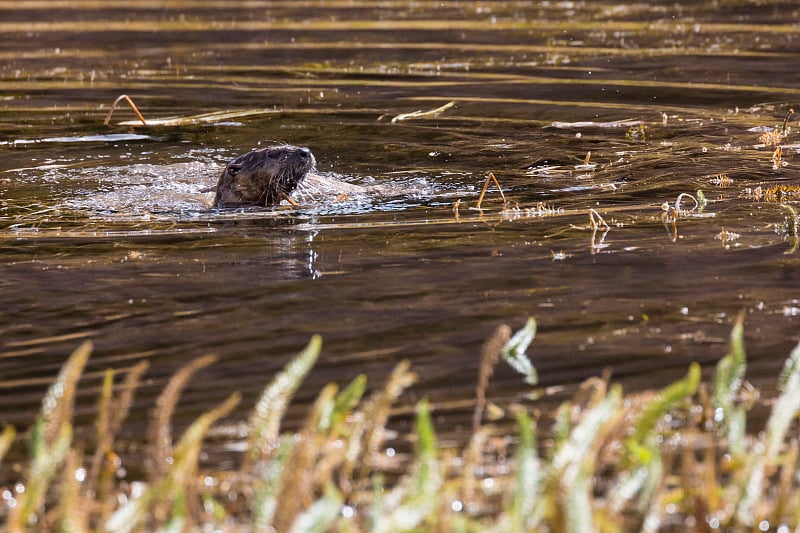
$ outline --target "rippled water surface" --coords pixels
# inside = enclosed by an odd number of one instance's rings
[[[104,368],[127,369],[143,358],[152,362],[125,435],[140,440],[147,414],[166,380],[180,366],[202,354],[218,353],[219,361],[198,375],[181,399],[177,423],[184,424],[239,389],[246,397],[234,419],[242,419],[272,375],[316,333],[324,335],[324,353],[290,412],[288,426],[296,425],[322,384],[365,373],[376,388],[400,359],[409,358],[420,377],[405,405],[427,395],[437,410],[437,430],[459,441],[471,415],[481,345],[500,323],[518,327],[535,315],[540,330],[530,354],[551,400],[607,369],[629,389],[661,386],[684,373],[690,361],[700,361],[707,373],[723,354],[733,315],[745,308],[750,380],[769,392],[786,356],[800,336],[800,278],[795,226],[800,141],[798,119],[800,27],[796,3],[729,1],[699,3],[525,2],[192,2],[4,2],[0,10],[0,422],[29,428],[43,394],[67,356],[84,338],[96,346],[80,388],[79,413],[87,434]],[[238,154],[272,142],[311,147],[319,173],[378,192],[304,201],[298,209],[209,211],[203,189],[214,185],[223,165]],[[528,387],[510,369],[498,367],[488,394],[499,406],[521,400]],[[102,125],[111,104],[121,93],[131,96],[152,125],[142,126],[124,104]],[[480,211],[473,208],[489,171],[502,183],[507,205],[491,186]],[[437,108],[456,103],[438,114],[395,121],[398,115]],[[591,230],[590,208],[610,226]],[[698,207],[687,195],[701,189],[708,203]],[[158,125],[164,117],[200,118]]]

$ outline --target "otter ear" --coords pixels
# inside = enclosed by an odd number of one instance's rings
[[[229,164],[226,169],[227,172],[232,176],[234,176],[241,170],[242,166],[241,164]]]

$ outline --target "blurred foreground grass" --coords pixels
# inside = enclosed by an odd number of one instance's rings
[[[249,419],[247,443],[236,470],[205,472],[198,466],[204,440],[212,424],[229,414],[240,401],[238,392],[199,418],[177,439],[172,437],[171,416],[181,391],[197,370],[214,362],[214,357],[201,357],[176,373],[160,396],[148,432],[148,479],[122,482],[115,475],[121,460],[115,453],[115,436],[123,423],[147,364],[139,364],[115,390],[112,370],[107,371],[99,401],[94,450],[90,454],[72,444],[74,391],[92,349],[88,342],[73,352],[43,401],[42,410],[29,436],[29,457],[14,491],[5,489],[2,513],[10,533],[25,531],[171,531],[385,532],[408,531],[475,532],[560,531],[791,531],[800,523],[800,481],[797,476],[798,438],[786,438],[800,405],[800,345],[791,354],[779,379],[780,392],[763,432],[747,431],[745,420],[753,395],[743,387],[746,364],[741,314],[732,330],[729,353],[719,361],[712,383],[701,383],[699,365],[691,364],[686,377],[661,390],[632,395],[598,377],[586,381],[573,399],[562,405],[547,439],[538,438],[536,422],[522,405],[513,407],[517,421],[513,457],[507,458],[489,443],[498,429],[484,424],[485,394],[494,365],[502,358],[522,375],[536,393],[537,374],[526,352],[536,333],[534,319],[512,337],[509,327],[501,325],[483,349],[471,440],[461,452],[439,450],[428,402],[417,403],[414,459],[402,464],[399,478],[387,476],[386,427],[394,402],[415,379],[407,361],[397,365],[384,388],[365,399],[366,379],[360,375],[341,391],[334,383],[323,388],[299,432],[280,434],[281,419],[295,390],[316,362],[322,343],[318,336],[265,388]],[[7,426],[0,436],[0,460],[15,439],[15,430]]]

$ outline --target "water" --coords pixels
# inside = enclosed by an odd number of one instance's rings
[[[79,435],[88,436],[102,372],[148,359],[152,364],[124,434],[133,444],[139,440],[155,397],[173,371],[200,354],[217,353],[220,361],[200,373],[181,398],[176,423],[182,426],[238,389],[245,400],[229,422],[244,419],[265,384],[316,332],[324,335],[324,353],[290,412],[286,427],[295,427],[322,384],[367,374],[371,387],[379,387],[397,361],[408,357],[421,378],[402,405],[429,396],[437,412],[437,430],[455,443],[467,437],[481,344],[501,322],[517,327],[535,315],[540,330],[530,354],[547,391],[542,406],[567,396],[583,380],[608,370],[629,389],[658,387],[684,374],[690,361],[700,361],[707,376],[724,351],[733,316],[745,308],[750,380],[768,392],[797,337],[800,308],[798,257],[791,243],[790,209],[757,194],[756,188],[797,184],[798,115],[788,117],[780,162],[758,137],[779,128],[799,97],[797,6],[788,2],[618,5],[604,2],[233,2],[142,3],[84,3],[0,4],[0,303],[0,421],[25,429],[32,423],[44,391],[71,350],[86,338],[96,345],[79,393]],[[383,187],[383,193],[305,204],[298,210],[211,212],[203,204],[225,161],[254,147],[276,142],[309,146],[316,156],[319,172],[354,184]],[[118,95],[130,94],[148,120],[222,113],[217,120],[177,126],[136,126],[133,112],[121,105],[106,128],[102,119]],[[524,399],[527,388],[511,369],[498,367],[488,397],[501,406]],[[662,204],[702,188],[709,204],[665,221]],[[473,209],[488,171],[496,174],[510,203],[505,206],[491,187],[480,211]],[[435,116],[391,122],[395,116],[450,103],[456,105]],[[610,225],[608,232],[589,228],[589,208]],[[679,207],[689,210],[694,202],[684,196]],[[393,425],[409,429],[402,415]]]

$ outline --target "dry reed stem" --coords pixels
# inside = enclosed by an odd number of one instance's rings
[[[793,479],[796,474],[797,468],[798,456],[800,453],[798,438],[792,438],[786,451],[782,458],[782,462],[778,479],[776,500],[773,513],[774,516],[785,523],[791,523],[792,518],[791,516],[792,504],[791,500],[793,492]]]
[[[67,454],[62,472],[60,490],[60,501],[56,510],[58,518],[58,529],[65,533],[83,533],[88,531],[89,514],[92,508],[96,503],[91,497],[85,498],[81,495],[81,489],[80,484],[76,478],[76,472],[82,463],[81,455],[73,449]]]
[[[170,474],[179,487],[186,491],[185,502],[187,509],[184,530],[191,530],[192,517],[198,517],[198,522],[201,521],[198,494],[201,481],[198,477],[198,466],[203,440],[211,426],[219,420],[231,413],[241,400],[240,392],[234,392],[221,404],[200,416],[184,433],[175,447],[174,456],[174,462]]]
[[[138,387],[142,376],[149,366],[149,362],[141,361],[128,372],[117,397],[113,399],[113,383],[114,371],[110,369],[106,371],[98,409],[97,422],[97,441],[85,487],[84,493],[102,500],[110,490],[109,483],[111,470],[115,469],[114,460],[118,458],[113,452],[114,439],[120,428],[123,421],[127,418],[133,399],[134,394]],[[103,469],[104,462],[107,467]],[[101,479],[107,482],[101,483]]]
[[[4,429],[0,436],[0,465],[2,462],[2,460],[5,455],[13,442],[16,435],[16,430],[12,425],[7,425]]]
[[[173,451],[173,445],[170,421],[181,392],[194,374],[202,368],[211,364],[217,360],[216,355],[208,355],[195,359],[180,369],[170,380],[156,402],[156,406],[148,428],[149,444],[149,458],[152,463],[150,470],[151,479],[156,479],[164,475],[169,468],[169,459]]]
[[[462,470],[460,480],[460,499],[468,506],[474,502],[478,481],[476,478],[476,470],[482,463],[482,456],[490,435],[490,427],[482,427],[473,431],[469,444],[462,454]]]
[[[42,414],[45,422],[44,431],[44,441],[48,447],[54,442],[61,431],[63,424],[71,422],[74,408],[74,399],[77,383],[93,348],[91,341],[84,341],[73,353],[62,368],[55,382],[48,391],[43,401]]]
[[[453,205],[452,209],[454,216],[456,222],[460,222],[460,215],[459,208],[460,210],[461,201],[459,198]]]
[[[113,382],[114,372],[112,369],[107,369],[104,374],[96,421],[96,445],[94,454],[91,463],[84,492],[91,498],[95,498],[96,494],[96,488],[98,484],[103,460],[110,451],[113,445],[113,433],[111,429]]]
[[[478,200],[476,205],[476,209],[480,209],[485,195],[487,191],[490,181],[493,181],[497,187],[501,197],[503,199],[504,205],[507,203],[507,200],[498,181],[493,172],[489,172],[489,173],[485,181]]]
[[[782,125],[781,132],[783,136],[786,136],[787,134],[788,123],[791,117],[795,114],[795,110],[792,108],[790,108],[785,116],[784,120]]]
[[[590,225],[593,230],[597,230],[598,228],[609,229],[611,228],[607,223],[595,209],[591,208],[589,210]]]
[[[378,453],[378,449],[385,440],[385,427],[391,412],[392,405],[404,390],[416,382],[417,375],[410,371],[410,361],[404,359],[396,365],[383,388],[373,394],[353,416],[360,421],[360,426],[354,429],[354,433],[362,433],[363,437],[359,440],[364,451],[360,454],[361,463],[358,475],[358,479],[367,479],[373,460],[373,456]],[[355,470],[355,461],[357,457],[349,458],[344,469],[344,477],[350,477]]]
[[[141,378],[149,367],[149,361],[141,361],[128,372],[125,379],[120,387],[120,391],[115,402],[115,408],[112,413],[110,429],[114,435],[118,432],[122,423],[127,417],[133,402],[134,395],[140,384]]]
[[[391,119],[391,123],[395,123],[411,119],[433,117],[439,116],[440,114],[456,105],[456,101],[451,101],[443,105],[434,109],[426,111],[419,110],[408,113],[400,114]]]
[[[483,414],[486,404],[486,391],[495,366],[505,345],[511,337],[511,328],[506,324],[498,326],[483,348],[481,356],[481,363],[479,371],[479,378],[476,390],[476,402],[473,414],[472,424],[473,432],[477,432],[480,427]]]
[[[113,103],[111,107],[104,120],[104,125],[108,125],[111,119],[112,115],[120,101],[124,100],[127,102],[143,125],[146,126],[147,122],[140,111],[131,98],[128,95],[124,94],[118,97]]]
[[[772,156],[773,170],[779,170],[782,166],[782,145],[777,145],[774,152]]]
[[[279,483],[276,499],[279,503],[274,517],[273,528],[277,531],[288,531],[294,521],[303,509],[310,507],[314,500],[315,485],[314,481],[317,458],[324,453],[325,432],[321,429],[321,420],[326,410],[331,408],[338,390],[338,386],[332,383],[324,387],[311,410],[290,452]]]

